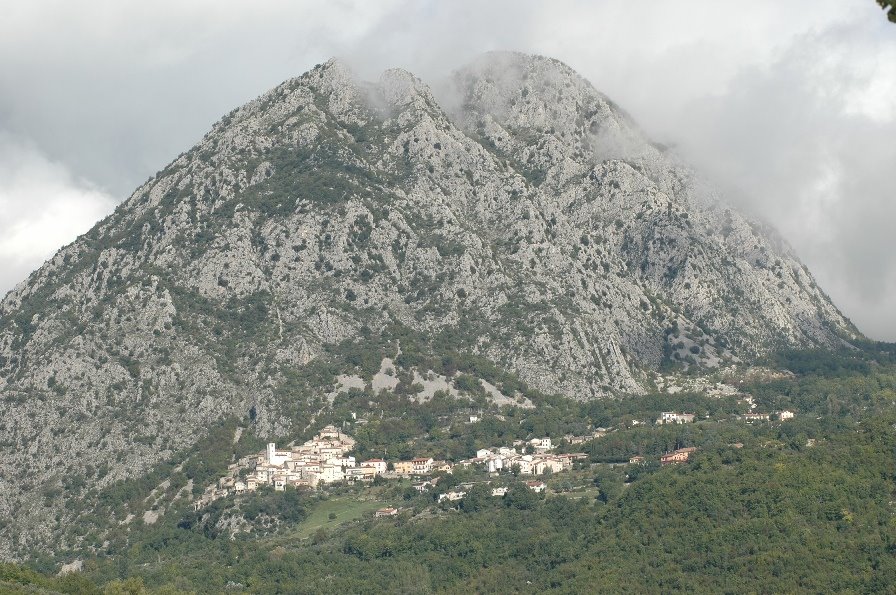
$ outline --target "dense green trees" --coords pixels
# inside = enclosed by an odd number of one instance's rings
[[[622,475],[613,468],[603,467],[598,469],[593,482],[600,492],[598,497],[600,501],[606,503],[617,498],[621,495],[624,488]]]

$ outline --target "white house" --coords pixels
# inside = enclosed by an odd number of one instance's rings
[[[657,419],[657,424],[677,424],[692,423],[696,415],[692,414],[671,412],[662,412],[660,418]]]
[[[545,452],[553,449],[551,440],[548,436],[543,438],[535,438],[530,440],[529,443],[535,450],[537,452]]]
[[[441,502],[445,500],[452,501],[457,501],[462,499],[466,495],[466,491],[451,491],[439,495],[438,501]]]
[[[534,492],[539,493],[544,492],[547,486],[541,481],[527,481],[526,484],[528,488]]]
[[[288,478],[286,474],[277,474],[273,476],[273,481],[274,489],[278,491],[283,491],[287,482]]]
[[[519,465],[520,471],[521,475],[522,474],[530,475],[535,473],[535,461],[531,455],[525,455],[513,460],[513,464]]]
[[[324,483],[332,483],[338,481],[342,481],[345,477],[342,467],[338,465],[325,464],[320,466],[319,480]]]
[[[356,460],[354,456],[341,456],[339,457],[332,457],[327,459],[326,462],[328,464],[337,465],[346,468],[354,468],[356,465]]]
[[[563,464],[559,459],[552,457],[546,457],[534,461],[533,472],[535,474],[541,474],[547,471],[555,472],[559,472],[563,470]]]
[[[272,471],[267,467],[260,467],[255,469],[255,476],[260,483],[269,483]]]
[[[354,467],[346,468],[344,471],[345,478],[350,481],[372,481],[376,475],[375,469],[371,467],[365,467]]]

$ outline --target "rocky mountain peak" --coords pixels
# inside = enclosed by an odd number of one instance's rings
[[[454,75],[454,83],[464,98],[464,112],[491,116],[499,125],[515,130],[528,130],[561,138],[570,138],[589,133],[596,134],[603,128],[636,128],[613,103],[568,66],[554,59],[507,52],[486,54]]]
[[[380,76],[379,86],[387,104],[397,109],[403,108],[412,105],[417,108],[423,108],[439,112],[441,109],[428,86],[413,74],[403,69],[388,69]]]
[[[58,476],[81,477],[100,485],[145,469],[192,443],[214,419],[249,416],[260,436],[287,436],[327,401],[342,374],[359,374],[356,357],[327,364],[329,355],[345,347],[395,357],[410,335],[436,354],[466,352],[509,372],[534,389],[584,399],[645,392],[665,369],[711,370],[743,362],[782,347],[833,345],[858,336],[794,256],[761,226],[728,207],[694,173],[652,145],[622,111],[568,67],[550,58],[493,53],[458,71],[454,79],[457,101],[447,110],[428,86],[407,71],[389,70],[375,83],[358,82],[345,65],[333,60],[284,83],[225,116],[200,142],[142,185],[109,217],[58,254],[3,300],[0,310],[0,386],[5,419],[0,469],[5,476],[28,464],[36,473],[15,492],[0,496],[0,515],[21,520],[0,530],[0,555],[41,539],[51,530],[40,504],[29,504],[29,490]]]

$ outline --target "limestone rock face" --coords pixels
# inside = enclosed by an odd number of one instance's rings
[[[48,512],[74,477],[98,486],[141,472],[195,441],[213,420],[250,411],[262,434],[282,435],[290,430],[284,397],[290,374],[314,361],[328,346],[400,323],[435,338],[449,332],[470,350],[515,373],[535,388],[583,399],[644,391],[663,361],[709,369],[729,361],[747,361],[780,346],[832,346],[858,333],[834,307],[790,249],[766,227],[734,211],[686,166],[649,141],[625,113],[564,64],[551,59],[515,54],[489,54],[455,74],[451,98],[440,101],[427,85],[406,71],[389,70],[375,83],[360,83],[340,62],[327,62],[227,114],[200,142],[135,191],[110,217],[57,254],[0,303],[0,519],[0,558],[48,541],[60,523]]]

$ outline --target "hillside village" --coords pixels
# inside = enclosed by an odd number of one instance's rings
[[[553,454],[554,446],[549,437],[516,442],[513,446],[478,450],[475,457],[453,462],[424,457],[403,461],[388,462],[377,458],[360,461],[348,454],[355,448],[355,439],[329,424],[310,440],[285,450],[277,449],[276,443],[269,443],[264,451],[243,458],[229,466],[228,474],[208,489],[194,505],[197,509],[227,495],[254,491],[263,486],[270,486],[279,491],[288,487],[312,489],[320,486],[339,482],[354,483],[370,483],[377,477],[392,479],[429,477],[436,473],[451,473],[455,467],[475,467],[490,473],[505,472],[531,476],[562,472],[571,468],[575,461],[588,458],[585,453]],[[525,454],[517,449],[532,451]]]
[[[327,425],[308,441],[279,450],[275,443],[268,443],[264,451],[242,458],[228,466],[228,473],[207,489],[193,505],[197,510],[226,495],[252,492],[266,485],[280,492],[287,487],[313,489],[342,482],[346,484],[371,484],[376,478],[391,479],[429,479],[414,486],[419,491],[427,491],[435,474],[452,473],[455,468],[473,468],[492,474],[510,473],[521,476],[539,476],[563,472],[571,469],[576,461],[586,461],[589,455],[581,452],[555,453],[556,446],[550,437],[517,440],[511,445],[479,449],[473,457],[454,462],[425,457],[391,461],[375,458],[359,461],[351,454],[356,444],[355,439],[332,425]],[[747,413],[739,416],[740,421],[750,422],[792,419],[795,414],[789,410],[772,413]],[[664,453],[659,460],[661,466],[687,462],[697,448],[687,447]],[[664,412],[655,421],[656,425],[694,423],[695,415],[690,413]],[[612,429],[598,428],[589,434],[580,436],[566,435],[562,440],[570,446],[605,437]],[[644,456],[633,456],[628,464],[646,464]],[[537,491],[544,490],[544,483],[532,481],[528,487]]]

